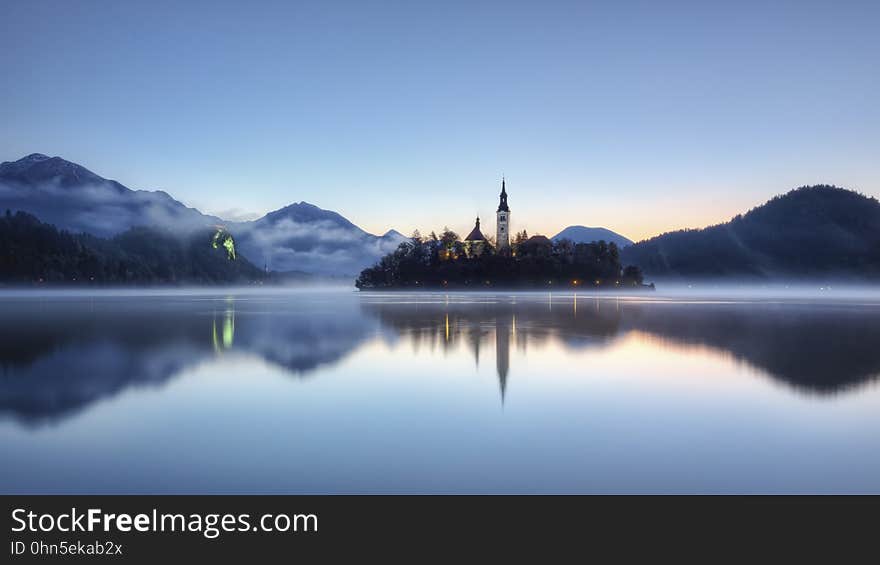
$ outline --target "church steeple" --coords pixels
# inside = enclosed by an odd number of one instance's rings
[[[496,214],[496,243],[498,251],[506,251],[509,247],[509,228],[510,212],[507,200],[506,183],[506,179],[502,176],[502,187],[500,195],[499,205]]]
[[[465,239],[465,242],[482,242],[486,240],[480,229],[480,219],[478,215],[475,222],[475,226]]]
[[[502,187],[500,195],[500,201],[499,206],[497,211],[500,212],[504,211],[505,212],[509,212],[507,201],[506,184],[505,179],[506,178],[502,177]]]

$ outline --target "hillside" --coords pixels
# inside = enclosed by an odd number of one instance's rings
[[[133,190],[116,181],[104,178],[80,165],[61,158],[34,153],[16,161],[0,163],[0,211],[8,209],[25,211],[63,230],[109,238],[136,227],[156,228],[184,235],[226,223],[236,235],[242,254],[258,266],[281,272],[298,272],[335,276],[352,276],[398,246],[405,238],[393,230],[380,237],[366,232],[339,214],[304,202],[294,203],[253,221],[229,222],[186,206],[163,191]]]
[[[725,223],[705,228],[666,233],[628,247],[621,251],[623,261],[640,266],[648,277],[717,278],[721,277],[774,278],[784,277],[833,279],[838,278],[866,279],[880,276],[880,203],[875,199],[836,186],[819,185],[795,189]]]
[[[131,190],[118,182],[103,178],[82,166],[59,158],[35,153],[13,162],[0,162],[0,210],[8,209],[25,211],[60,229],[87,233],[101,237],[110,237],[136,226],[158,227],[180,233],[203,228],[220,223],[220,218],[203,214],[197,210],[186,206],[163,191]]]
[[[59,230],[27,213],[7,211],[0,219],[0,284],[38,284],[49,283],[75,285],[80,284],[210,284],[247,283],[261,280],[264,274],[244,258],[233,257],[234,241],[225,237],[229,244],[213,246],[216,229],[197,230],[183,237],[165,230],[143,227],[133,228],[109,239]]]
[[[354,275],[367,265],[397,248],[406,238],[393,230],[380,237],[366,232],[338,213],[320,208],[307,202],[299,202],[269,213],[254,221],[230,224],[230,228],[237,234],[242,253],[258,265],[265,265],[276,271],[299,271],[323,275]]]

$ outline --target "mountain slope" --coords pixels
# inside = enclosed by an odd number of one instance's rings
[[[137,226],[156,227],[183,235],[224,223],[221,219],[187,207],[163,191],[132,190],[115,181],[106,179],[79,165],[60,158],[34,153],[17,161],[0,163],[0,210],[21,210],[34,215],[42,221],[72,232],[81,232],[108,238]],[[255,221],[227,223],[238,239],[240,252],[258,266],[282,272],[295,271],[327,275],[354,275],[397,246],[405,238],[393,230],[380,237],[367,233],[339,214],[301,201],[270,213]]]
[[[106,179],[77,164],[55,157],[34,153],[14,162],[0,163],[0,208],[25,211],[35,215],[42,221],[73,232],[84,232],[103,237],[109,237],[135,226],[154,226],[172,230],[178,233],[208,227],[219,222],[218,218],[206,215],[181,203],[162,191],[132,190],[115,181]]]
[[[73,234],[41,222],[32,215],[20,211],[14,214],[8,212],[0,216],[0,283],[22,284],[43,283],[86,284],[94,283],[115,284],[219,284],[255,282],[264,278],[264,273],[242,257],[232,258],[225,248],[213,246],[214,229],[195,230],[184,237],[158,228],[136,227],[108,239],[85,234]]]
[[[265,265],[275,271],[300,271],[322,274],[344,274],[353,275],[397,247],[405,238],[393,230],[380,237],[366,232],[336,212],[325,210],[305,202],[299,202],[270,213],[255,221],[232,224],[232,230],[238,235],[239,247],[246,256],[259,265]]]
[[[735,276],[820,278],[851,277],[862,278],[880,276],[880,204],[876,199],[834,186],[820,185],[795,189],[723,224],[695,230],[683,230],[664,234],[625,248],[621,254],[625,262],[638,265],[649,276],[696,277],[731,277]]]
[[[617,233],[602,227],[588,227],[577,225],[567,227],[552,238],[555,241],[567,239],[575,243],[591,243],[599,241],[613,242],[620,248],[633,244],[631,240]]]

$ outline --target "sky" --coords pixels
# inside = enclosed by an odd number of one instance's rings
[[[200,210],[228,217],[253,217],[301,200],[334,210],[370,232],[454,229],[467,234],[479,213],[491,234],[502,174],[507,178],[512,229],[552,235],[569,225],[603,226],[636,240],[669,230],[718,223],[797,186],[827,182],[880,197],[880,2],[584,2],[373,2],[152,2],[3,0],[0,33],[0,162],[36,152],[61,156],[135,189],[162,189]]]

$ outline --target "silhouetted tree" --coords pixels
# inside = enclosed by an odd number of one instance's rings
[[[381,288],[456,287],[462,288],[559,286],[564,287],[638,287],[642,285],[641,271],[636,267],[621,268],[617,246],[605,242],[573,244],[570,240],[554,243],[545,238],[535,238],[532,245],[520,244],[523,252],[513,256],[501,256],[491,253],[468,257],[459,250],[461,243],[452,231],[445,229],[438,242],[430,239],[418,243],[412,240],[403,243],[392,253],[385,256],[374,266],[362,271],[355,285],[361,289]]]
[[[125,284],[129,283],[150,284],[181,283],[214,284],[262,280],[264,274],[245,259],[229,260],[226,248],[215,249],[211,243],[215,230],[198,230],[187,235],[177,235],[163,230],[141,227],[133,228],[109,240],[85,234],[72,234],[40,221],[32,215],[23,212],[9,213],[0,218],[0,282],[10,284],[41,283],[88,284]]]

